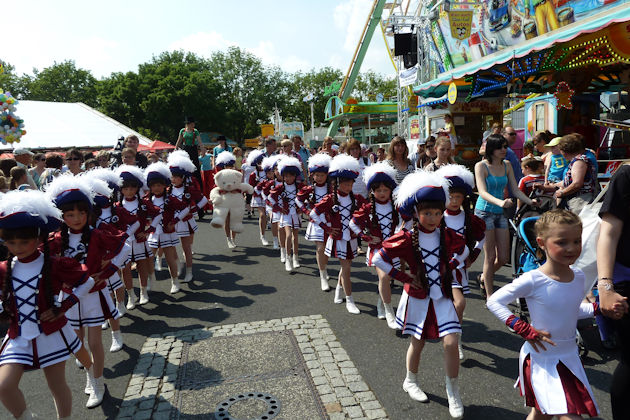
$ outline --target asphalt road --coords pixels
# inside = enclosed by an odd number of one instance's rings
[[[377,281],[373,271],[364,266],[364,256],[358,257],[353,265],[353,295],[362,312],[359,316],[347,313],[344,305],[333,305],[333,292],[321,292],[313,246],[301,238],[301,268],[294,274],[286,273],[275,250],[259,245],[256,220],[246,221],[246,232],[237,238],[238,249],[232,251],[227,248],[222,230],[211,228],[207,219],[202,221],[195,242],[195,280],[174,297],[168,294],[170,284],[166,270],[158,273],[158,281],[150,295],[151,302],[128,313],[122,320],[125,345],[123,351],[113,354],[106,351],[105,377],[108,391],[102,406],[92,410],[83,408],[87,398],[82,392],[85,382],[84,372],[75,367],[73,359],[66,366],[67,380],[73,392],[73,418],[82,419],[115,418],[144,340],[151,334],[183,329],[321,313],[330,323],[339,340],[392,419],[449,419],[445,392],[442,350],[440,343],[428,343],[422,355],[419,377],[422,388],[429,395],[430,403],[423,404],[411,401],[401,388],[405,373],[405,355],[408,344],[406,339],[399,337],[376,317]],[[513,385],[518,373],[518,352],[523,340],[508,331],[485,307],[478,291],[474,290],[468,299],[464,322],[463,346],[468,359],[461,364],[460,385],[468,419],[523,419],[528,411]],[[615,365],[615,353],[603,350],[594,329],[584,333],[590,351],[584,365],[604,419],[612,418],[607,391]],[[54,403],[41,370],[25,373],[20,385],[30,409],[42,418],[55,419]],[[498,279],[499,286],[509,279],[510,268],[503,268]],[[331,279],[336,277],[338,264],[333,261],[329,267]],[[110,344],[110,330],[103,333],[106,350]],[[471,268],[471,279],[478,273],[480,266],[479,261]],[[4,408],[0,406],[0,419],[12,418]],[[394,305],[398,302],[401,290],[398,286],[394,291]]]

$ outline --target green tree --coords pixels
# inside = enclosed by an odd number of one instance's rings
[[[0,64],[2,68],[0,72],[0,92],[10,92],[12,96],[19,99],[23,99],[27,90],[23,80],[26,80],[15,73],[15,67],[7,62],[0,60]]]
[[[397,83],[395,77],[387,78],[380,74],[370,71],[360,74],[355,83],[355,85],[351,96],[360,101],[375,101],[376,95],[380,93],[384,96],[385,100],[396,96]]]
[[[62,102],[82,102],[93,107],[97,105],[97,79],[93,76],[89,70],[77,68],[74,62],[70,60],[59,63],[55,62],[53,65],[42,70],[33,69],[33,77],[26,76],[24,81],[27,88],[25,99],[36,100]]]

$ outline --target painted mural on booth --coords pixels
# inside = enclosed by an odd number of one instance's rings
[[[466,5],[464,1],[455,3],[451,1],[450,12],[442,10],[437,21],[432,22],[430,32],[442,64],[443,70],[448,70],[463,64],[478,60],[490,54],[526,41],[602,12],[609,8],[628,3],[628,0],[488,0],[479,5]]]

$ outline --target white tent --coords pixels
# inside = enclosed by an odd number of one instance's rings
[[[0,150],[9,151],[16,147],[23,147],[31,149],[48,149],[76,147],[81,148],[114,148],[119,137],[134,134],[139,138],[141,144],[149,145],[151,140],[100,112],[82,103],[72,103],[20,100],[16,108],[15,114],[24,120],[25,129],[27,133],[22,137],[20,142],[6,145],[0,143]]]

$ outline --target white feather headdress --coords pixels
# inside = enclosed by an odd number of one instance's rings
[[[94,195],[86,183],[82,182],[81,181],[79,176],[74,176],[71,172],[66,172],[53,179],[46,187],[46,193],[49,200],[59,206],[65,202],[78,201],[87,201],[90,205],[94,205]]]
[[[181,150],[177,150],[169,154],[167,161],[168,165],[172,173],[174,168],[177,168],[189,174],[195,173],[196,169],[194,164],[191,160],[189,156],[185,151]]]
[[[396,170],[392,166],[385,162],[378,162],[374,164],[365,168],[362,176],[364,182],[369,190],[373,182],[385,182],[389,183],[393,190],[396,186]]]
[[[333,158],[330,165],[329,172],[330,176],[334,177],[353,178],[353,179],[357,177],[360,171],[359,161],[353,157],[349,155],[343,154],[339,154]]]
[[[296,158],[291,156],[282,155],[282,156],[278,162],[278,169],[281,174],[284,174],[284,171],[294,168],[294,170],[297,174],[301,173],[301,165],[300,161]]]
[[[117,168],[117,173],[120,178],[124,180],[132,177],[136,179],[140,184],[140,189],[142,189],[146,183],[146,181],[143,170],[138,167],[130,165],[122,165]]]
[[[13,190],[4,194],[0,200],[0,228],[8,229],[29,226],[37,226],[41,228],[45,228],[50,231],[58,227],[61,221],[62,215],[61,211],[55,206],[44,192],[37,190],[27,190],[23,191]],[[27,217],[20,217],[23,215]]]
[[[273,168],[276,164],[281,156],[279,155],[271,155],[273,156],[265,157],[263,160],[261,164],[263,170],[268,171],[272,170]]]
[[[152,180],[158,178],[165,179],[169,183],[172,175],[168,165],[163,162],[156,162],[149,165],[144,171],[147,182],[148,184]]]
[[[442,176],[451,180],[451,187],[467,188],[471,193],[475,186],[475,181],[473,173],[464,166],[456,164],[450,164],[441,167],[435,172],[441,176]]]
[[[222,151],[222,152],[218,154],[215,160],[215,165],[222,166],[232,165],[236,162],[236,158],[233,153],[232,153],[228,151]]]
[[[120,187],[122,184],[122,180],[119,176],[114,170],[107,168],[96,168],[82,174],[83,177],[96,178],[105,181],[108,185],[112,186],[116,186]]]
[[[421,201],[429,200],[442,201],[448,206],[449,200],[449,192],[450,182],[445,178],[434,172],[430,172],[422,170],[419,170],[406,176],[400,184],[396,191],[396,197],[395,201],[396,207],[400,209],[401,213],[412,214],[412,207]]]
[[[255,162],[259,161],[258,162],[264,158],[264,151],[262,150],[257,149],[250,151],[247,157],[246,163],[251,166],[255,166]]]
[[[309,172],[328,172],[330,167],[331,161],[332,159],[330,155],[326,153],[318,153],[311,156],[308,161],[308,166]]]

